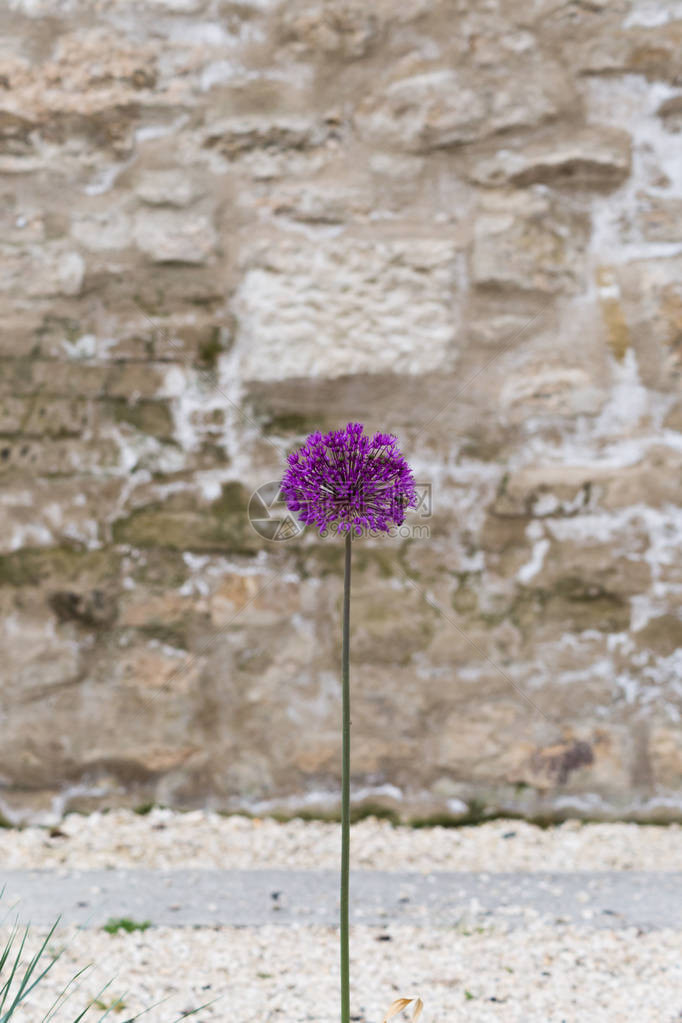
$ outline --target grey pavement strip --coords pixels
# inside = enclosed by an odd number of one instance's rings
[[[126,917],[165,926],[258,925],[338,925],[339,873],[332,870],[175,870],[111,869],[80,871],[26,870],[0,871],[0,887],[6,886],[0,905],[0,921],[48,925],[61,913],[62,923],[99,928],[111,917]],[[440,928],[505,920],[510,927],[523,926],[528,909],[557,921],[592,927],[616,929],[631,926],[645,929],[672,928],[682,930],[682,872],[662,871],[547,872],[509,873],[436,872],[432,874],[362,870],[350,872],[350,922],[378,926],[391,923]]]

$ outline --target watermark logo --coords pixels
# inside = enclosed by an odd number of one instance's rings
[[[272,481],[262,485],[254,491],[250,498],[247,511],[249,520],[253,528],[261,537],[273,541],[284,541],[294,538],[303,532],[305,526],[293,513],[289,511],[281,491],[281,481]]]
[[[410,513],[423,519],[427,519],[431,517],[433,504],[432,499],[432,483],[417,483],[415,487],[417,498],[417,503],[415,507],[410,509]]]
[[[271,481],[260,486],[251,495],[248,506],[248,518],[253,529],[264,539],[277,542],[293,539],[304,531],[307,525],[299,520],[296,513],[289,511],[281,490],[281,481]],[[411,521],[407,518],[400,526],[394,525],[388,531],[388,535],[401,538],[425,539],[430,536],[430,529],[423,521],[430,518],[432,514],[432,484],[419,482],[416,486],[417,504],[407,511]],[[362,533],[369,537],[385,536],[386,532],[366,529]],[[329,533],[323,530],[320,535],[324,537]],[[422,522],[414,522],[415,517]]]

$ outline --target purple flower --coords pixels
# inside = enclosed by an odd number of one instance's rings
[[[404,520],[405,510],[418,504],[412,471],[397,446],[397,438],[391,434],[377,433],[370,437],[363,432],[363,424],[349,423],[346,427],[323,435],[318,431],[308,437],[304,446],[288,457],[288,466],[281,484],[281,490],[289,510],[298,513],[300,521],[317,527],[324,533],[335,524],[339,533],[354,528],[359,535],[364,527],[376,531],[388,532],[392,525],[400,525]]]

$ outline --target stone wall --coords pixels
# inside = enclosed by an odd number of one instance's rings
[[[306,533],[282,543],[263,539],[247,521],[249,494],[281,476],[285,455],[311,431],[356,421],[397,433],[420,482],[432,485],[432,515],[412,517],[409,534],[354,545],[353,654],[353,796],[410,815],[515,812],[535,816],[682,817],[682,4],[674,2],[527,0],[5,0],[0,15],[0,531],[1,682],[0,809],[9,820],[113,804],[312,809],[337,803],[340,774],[339,640],[341,544]]]

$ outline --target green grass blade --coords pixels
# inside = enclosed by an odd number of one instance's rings
[[[15,922],[14,929],[9,938],[0,956],[0,976],[1,976],[6,962],[11,952],[18,930],[18,922]],[[3,1008],[6,996],[5,991],[9,982],[7,982],[0,991],[2,994],[2,1000],[0,1003],[0,1010]]]
[[[219,1000],[222,996],[218,996],[208,1002],[201,1005],[196,1008],[182,1014],[172,1023],[182,1023],[182,1021],[194,1015]],[[172,995],[168,995],[144,1009],[133,1017],[122,1022],[124,1023],[133,1023],[159,1005],[168,1000]]]
[[[89,1009],[100,999],[100,997],[113,982],[113,980],[109,980],[92,999],[85,1008],[73,1022],[74,1023],[81,1023]],[[125,994],[112,1004],[100,1018],[99,1023],[119,1004],[121,1004]]]
[[[61,956],[61,952],[51,960],[47,966],[29,986],[29,982],[44,951],[62,916],[56,920],[43,942],[39,950],[26,968],[17,992],[8,1010],[0,1019],[0,1023],[7,1023],[16,1007],[20,1004],[49,971]],[[22,942],[16,957],[8,983],[10,985],[15,975],[29,930],[31,925],[27,925]],[[4,1000],[0,1008],[4,1007]]]
[[[25,943],[29,928],[27,925],[20,947],[15,956],[14,962],[9,977],[3,986],[2,991],[2,1000],[0,1003],[0,1010],[3,1010],[15,975],[18,968],[22,951]],[[5,1023],[5,1020],[9,1018],[9,1013],[0,1017],[0,1023]]]
[[[59,1004],[62,999],[66,1000],[73,992],[68,995],[66,993],[71,985],[87,970],[91,968],[92,964],[89,964],[80,969],[68,982],[59,994],[43,1019],[40,1023],[49,1023],[60,1006]],[[85,1012],[91,1006],[87,1005]],[[77,1018],[82,1019],[82,1015]]]

